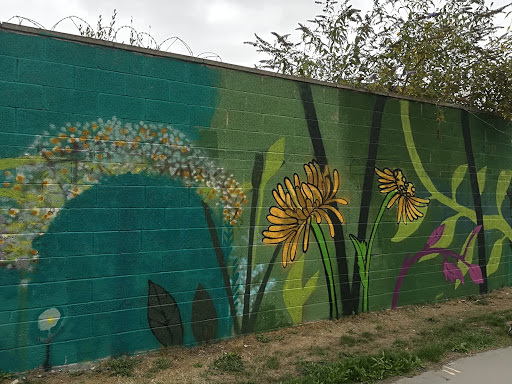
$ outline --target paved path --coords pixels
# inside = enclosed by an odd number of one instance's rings
[[[395,384],[445,384],[449,382],[449,384],[512,384],[512,347],[489,351],[484,353],[460,359],[445,365],[438,371],[429,371],[412,378],[404,378],[395,382]]]

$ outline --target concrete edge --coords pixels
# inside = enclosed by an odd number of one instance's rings
[[[259,75],[265,77],[271,77],[301,82],[352,91],[367,94],[380,95],[402,100],[406,100],[438,106],[470,111],[470,112],[502,118],[501,116],[465,106],[443,102],[437,102],[428,99],[418,98],[387,92],[372,91],[362,88],[353,87],[345,85],[273,72],[256,68],[252,68],[238,65],[173,53],[145,48],[114,42],[49,30],[42,29],[4,22],[0,22],[0,30],[32,35],[36,35],[85,44],[113,48],[156,57],[170,58],[189,62],[203,64],[211,67],[239,71]]]

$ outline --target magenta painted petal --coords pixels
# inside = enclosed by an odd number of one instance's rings
[[[443,272],[447,281],[454,284],[457,279],[461,281],[462,284],[464,284],[464,280],[462,271],[458,268],[455,264],[444,261],[443,264]]]
[[[469,267],[469,273],[472,280],[475,284],[481,284],[483,283],[483,279],[481,270],[478,264],[471,264]]]
[[[482,225],[478,225],[478,227],[477,225],[473,231],[474,236],[475,235],[478,234],[478,233],[482,227]]]
[[[435,229],[432,233],[427,241],[427,246],[430,247],[434,246],[441,238],[445,228],[445,224],[442,224],[442,225]]]

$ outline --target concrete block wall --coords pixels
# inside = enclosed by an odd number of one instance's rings
[[[486,292],[511,283],[511,190],[510,123],[492,116],[385,95],[379,95],[201,60],[4,24],[0,29],[0,337],[0,370],[15,371],[66,364],[176,345],[190,345],[304,322]]]

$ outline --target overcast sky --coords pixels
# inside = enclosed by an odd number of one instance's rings
[[[117,26],[130,25],[130,20],[133,16],[133,26],[139,31],[149,32],[159,43],[168,37],[178,36],[188,44],[196,56],[203,52],[212,51],[219,55],[224,62],[248,66],[252,66],[265,56],[257,54],[254,47],[242,43],[254,39],[254,32],[267,39],[271,38],[270,32],[287,33],[293,31],[299,22],[304,22],[320,13],[321,7],[312,0],[0,0],[0,21],[5,22],[11,17],[17,15],[32,19],[49,29],[62,18],[73,15],[78,16],[95,26],[99,15],[103,15],[104,24],[110,20],[113,10],[117,9]],[[70,21],[65,21],[56,29],[63,32],[79,33]],[[357,8],[366,10],[373,0],[353,0]],[[188,54],[185,49],[177,43],[169,50],[178,53]],[[495,5],[505,4],[509,0],[496,0]]]

